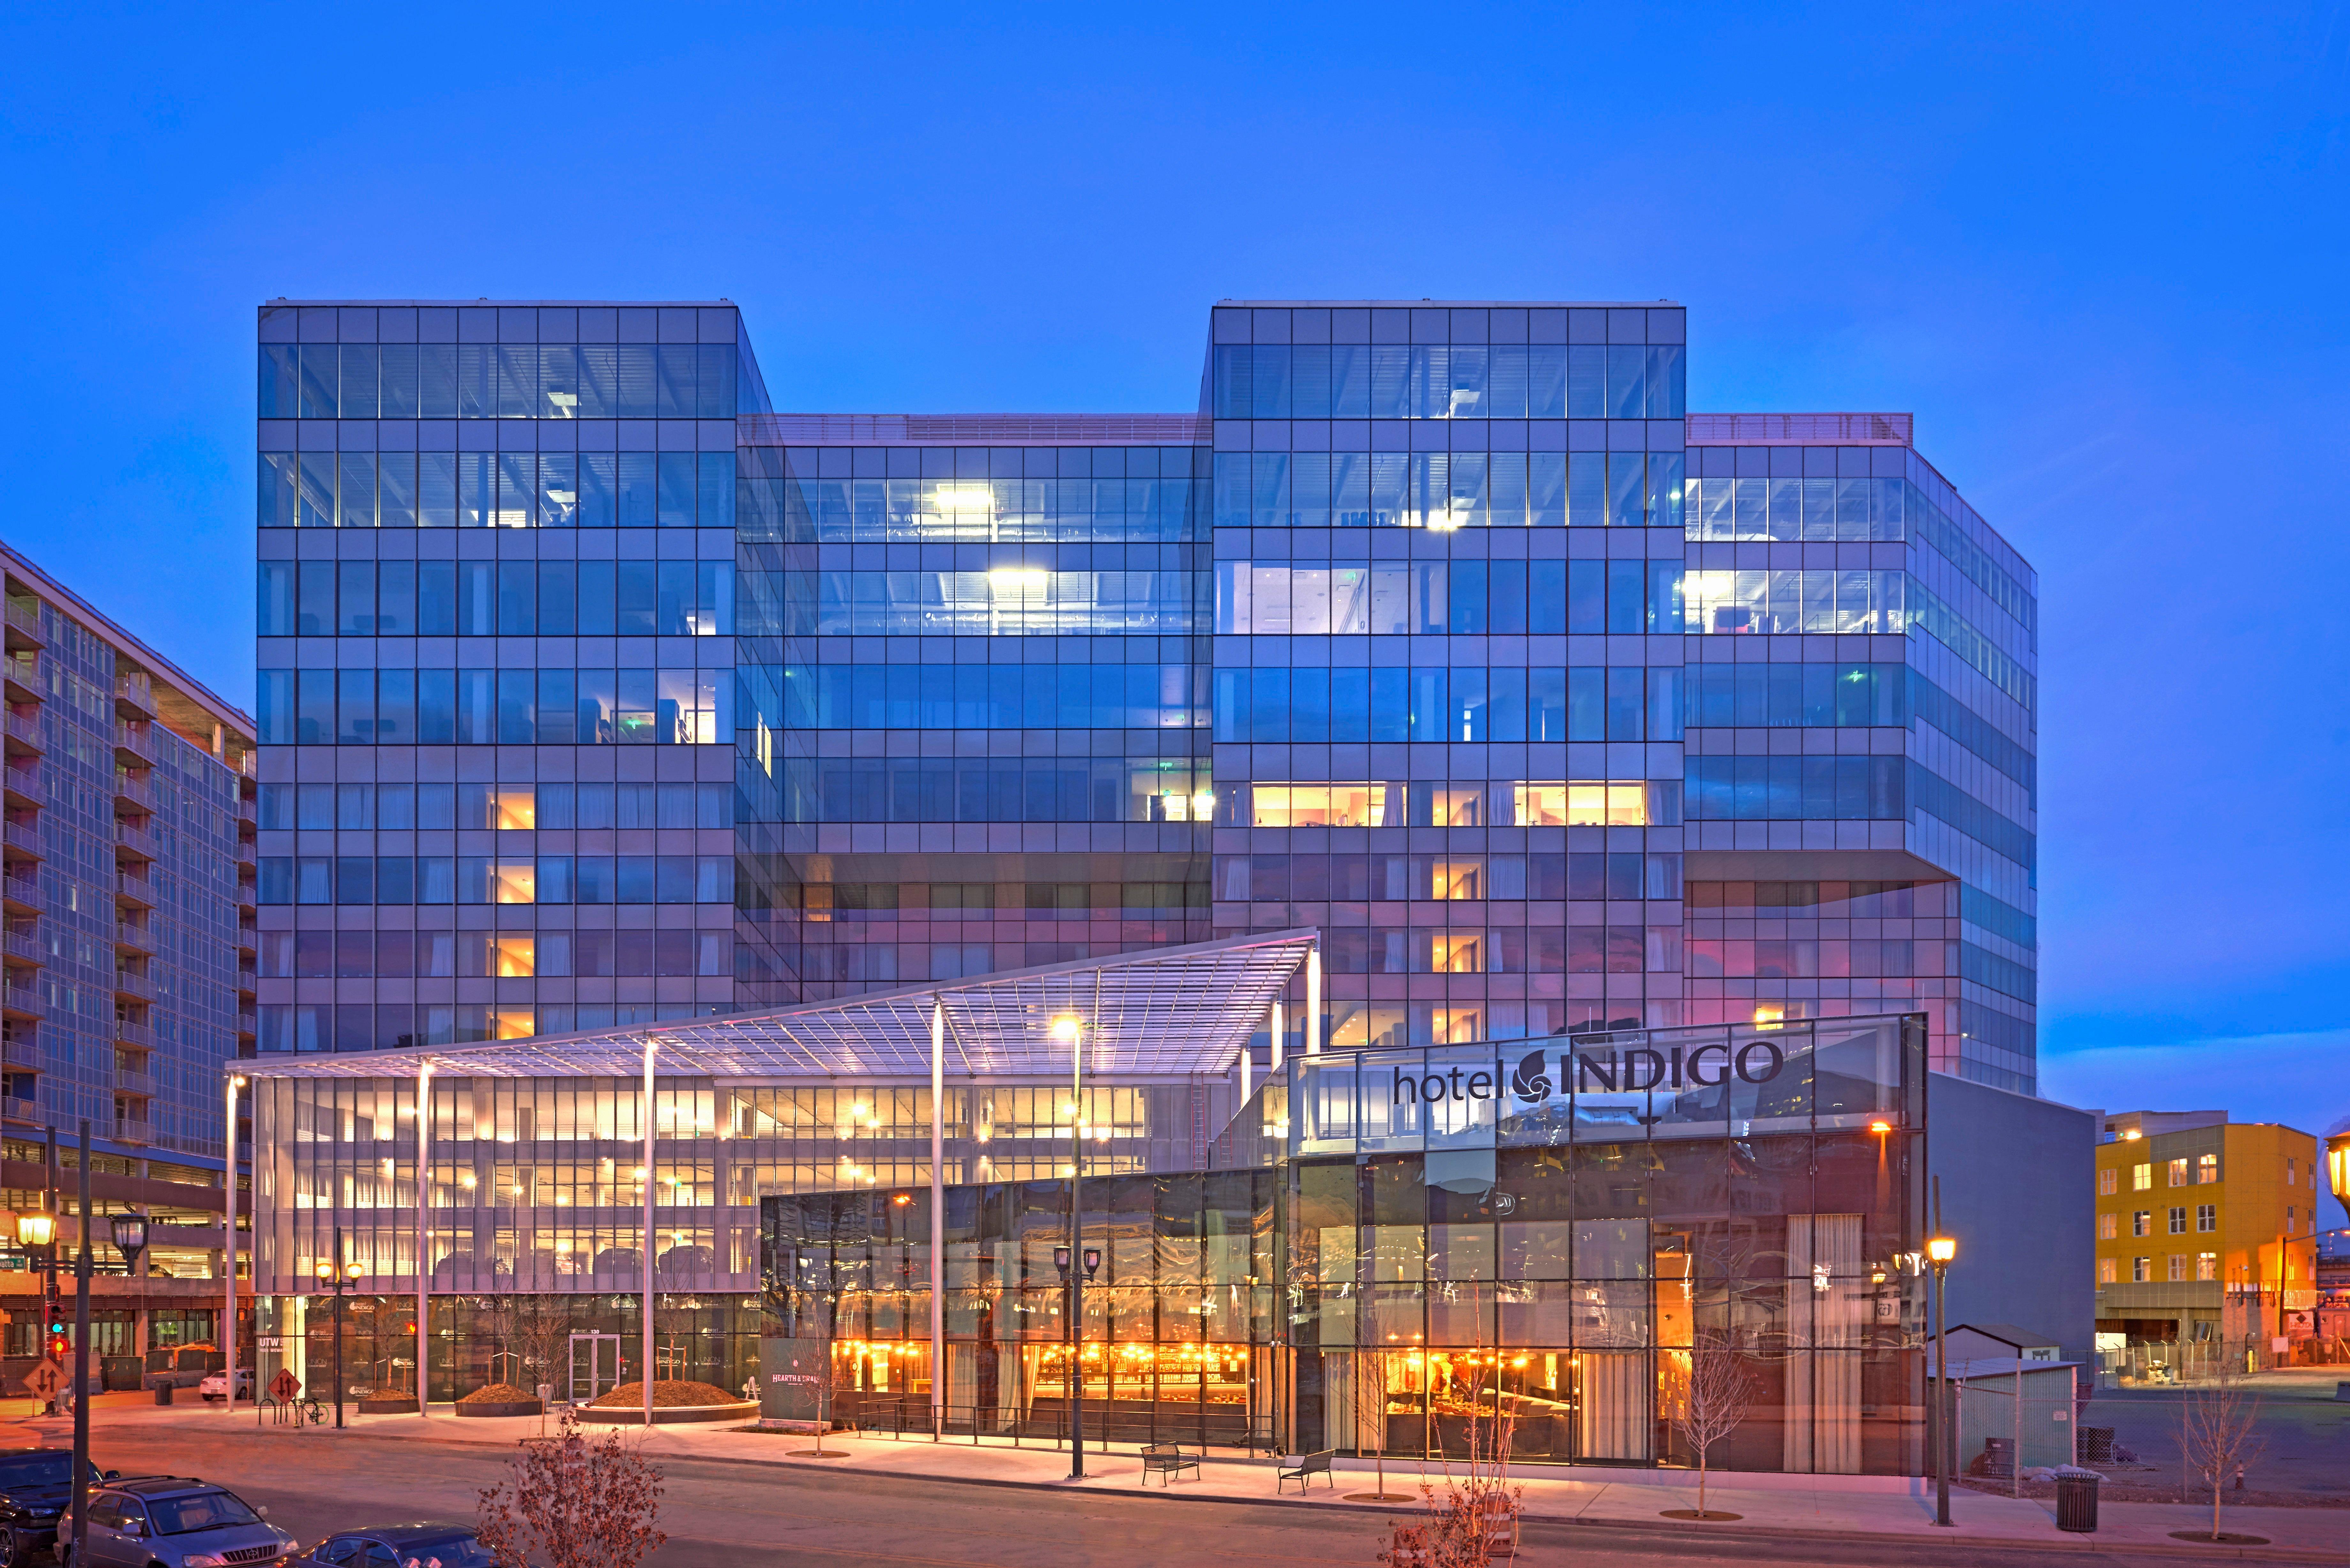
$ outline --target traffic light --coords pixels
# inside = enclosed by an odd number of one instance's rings
[[[70,1342],[65,1324],[53,1317],[48,1325],[48,1353],[51,1357],[61,1360],[70,1354]]]

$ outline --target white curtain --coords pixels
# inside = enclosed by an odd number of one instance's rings
[[[950,1423],[976,1419],[978,1414],[974,1409],[977,1395],[977,1345],[970,1344],[949,1344],[944,1347],[947,1357],[945,1393],[946,1418]]]
[[[1857,1473],[1860,1468],[1860,1390],[1861,1326],[1866,1303],[1861,1260],[1861,1217],[1856,1214],[1790,1215],[1787,1250],[1788,1335],[1783,1452],[1783,1468],[1790,1472]]]
[[[1578,1459],[1646,1460],[1650,1456],[1651,1403],[1647,1351],[1584,1351],[1577,1354],[1580,1378]]]

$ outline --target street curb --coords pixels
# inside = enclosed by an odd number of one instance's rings
[[[1684,1538],[1717,1536],[1801,1542],[1880,1542],[2011,1552],[2129,1554],[2197,1561],[2282,1562],[2350,1565],[2350,1553],[2285,1547],[2210,1548],[2167,1541],[2136,1542],[2052,1532],[2048,1539],[1973,1534],[1956,1530],[1946,1534],[1929,1523],[1914,1533],[1742,1524],[1721,1526],[1659,1518],[1567,1515],[1528,1511],[1527,1521],[1550,1525],[1669,1533]],[[1123,1494],[1178,1502],[1248,1507],[1312,1507],[1368,1515],[1406,1516],[1409,1509],[1336,1501],[1314,1503],[1304,1498],[1246,1498],[1137,1489]],[[1089,1489],[1069,1487],[1066,1480],[1034,1481],[876,1469],[849,1472],[875,1478],[1082,1495]],[[794,1469],[838,1474],[841,1469],[815,1461],[794,1466],[785,1455],[774,1459],[684,1453],[661,1455],[664,1459],[763,1469]],[[497,1451],[502,1445],[478,1441],[387,1436],[345,1429],[339,1439],[428,1446],[452,1451]],[[1259,1461],[1219,1461],[1256,1465]]]

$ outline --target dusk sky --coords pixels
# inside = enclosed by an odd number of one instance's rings
[[[2088,1106],[2225,1109],[2317,1132],[2350,1109],[2350,621],[2294,596],[2344,578],[2345,354],[2350,348],[2350,15],[2341,6],[1975,7],[1912,18],[1850,8],[1189,7],[1180,21],[1124,26],[1099,8],[893,8],[829,28],[791,26],[776,7],[567,7],[526,17],[430,5],[398,7],[390,26],[303,9],[16,8],[0,23],[0,158],[15,238],[0,257],[16,311],[0,395],[9,469],[26,485],[3,536],[241,705],[252,702],[254,306],[271,297],[731,298],[742,306],[776,406],[795,410],[1187,410],[1196,403],[1209,305],[1222,296],[1674,300],[1689,306],[1693,410],[1913,410],[1919,449],[2040,571],[2042,1090]]]

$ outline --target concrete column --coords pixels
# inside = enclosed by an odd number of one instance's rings
[[[943,1198],[946,1185],[943,1179],[943,1056],[945,1021],[942,1002],[934,997],[931,1021],[931,1134],[930,1283],[931,1398],[934,1441],[943,1437],[947,1381],[943,1324]]]
[[[234,1410],[237,1345],[235,1330],[237,1298],[236,1274],[237,1161],[236,1106],[238,1090],[246,1084],[243,1076],[233,1073],[227,1076],[225,1095],[226,1118],[224,1147],[224,1315],[218,1338],[224,1347],[228,1395],[222,1404],[224,1410]],[[255,1367],[255,1395],[259,1397],[258,1371]]]
[[[1306,990],[1305,1032],[1305,1051],[1309,1057],[1320,1055],[1322,1048],[1323,1014],[1323,984],[1322,956],[1317,940],[1309,950],[1306,961],[1305,978]]]
[[[654,1042],[648,1038],[643,1044],[643,1087],[641,1106],[643,1144],[643,1226],[640,1384],[643,1398],[643,1424],[649,1430],[653,1424],[655,1233],[654,1207],[655,1167]]]
[[[1284,1057],[1284,1026],[1283,1005],[1276,1000],[1271,1006],[1269,1023],[1271,1041],[1270,1071],[1277,1073],[1283,1069]]]
[[[432,1069],[428,1062],[418,1067],[414,1121],[416,1126],[416,1191],[414,1266],[416,1271],[415,1379],[420,1417],[428,1416],[430,1326],[429,1291],[431,1273],[428,1214],[432,1130],[430,1085]]]

